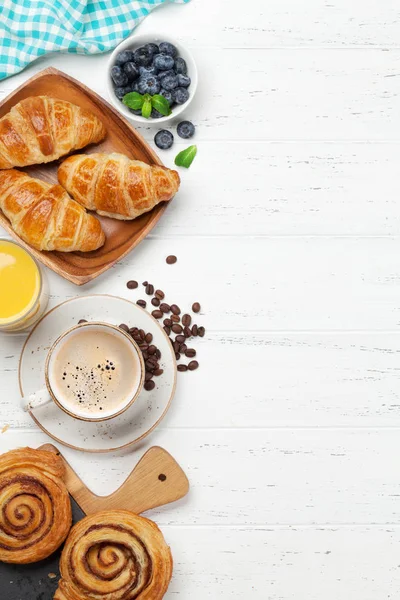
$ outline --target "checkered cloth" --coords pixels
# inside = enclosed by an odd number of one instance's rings
[[[35,59],[50,52],[69,52],[87,54],[107,52],[112,49],[122,40],[130,34],[135,26],[152,10],[167,0],[0,0],[0,79],[3,79],[22,70]],[[186,4],[189,0],[169,0]]]

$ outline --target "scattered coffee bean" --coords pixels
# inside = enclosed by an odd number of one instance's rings
[[[161,290],[156,290],[155,292],[155,296],[160,300],[164,299],[165,295],[163,291]]]
[[[134,280],[131,280],[126,283],[128,289],[136,289],[138,286],[138,282]]]
[[[198,327],[195,323],[195,326],[194,324],[191,331],[192,335],[192,336],[196,337],[198,334]]]
[[[154,297],[153,299],[152,297],[151,304],[154,306],[158,307],[160,304],[160,300],[156,297]]]
[[[139,332],[141,339],[144,340],[146,335],[146,334],[143,329],[140,329]]]
[[[152,355],[155,354],[156,350],[156,346],[154,345],[150,345],[148,349],[148,354]]]
[[[188,364],[188,369],[192,371],[197,369],[199,366],[199,364],[195,359]]]
[[[198,328],[198,334],[200,337],[204,337],[205,333],[205,328],[202,326]]]
[[[177,261],[177,257],[173,255],[169,255],[166,259],[167,264],[172,265],[170,264],[175,264]]]
[[[154,318],[158,319],[162,318],[163,314],[161,310],[153,310],[155,311],[151,311],[153,312],[151,313]]]
[[[175,304],[174,304],[170,306],[170,308],[171,312],[175,315],[179,315],[181,312],[180,308]]]
[[[145,337],[146,342],[149,344],[153,341],[153,335],[151,333],[147,333]]]
[[[173,343],[173,347],[176,354],[177,353],[179,352],[180,344],[178,341],[174,341]]]
[[[142,281],[142,284],[145,288],[148,284],[148,281],[144,281],[143,283]]]
[[[181,372],[184,372],[188,370],[188,367],[187,366],[183,364],[179,364],[177,367],[177,370]]]
[[[195,357],[196,355],[196,350],[191,348],[188,348],[185,353],[186,357],[191,358]]]
[[[178,323],[180,322],[180,318],[179,315],[172,314],[171,317],[171,321],[174,323]]]
[[[181,353],[185,353],[187,349],[187,345],[185,343],[181,343],[183,344],[180,344],[179,352]]]
[[[88,321],[84,319],[80,319],[78,322],[78,324],[80,324],[87,323]]]
[[[165,303],[161,303],[160,306],[160,310],[164,313],[166,313],[170,312],[170,307],[169,305]]]
[[[148,284],[145,289],[146,294],[149,295],[153,295],[154,291],[154,286],[152,284]]]
[[[172,326],[172,322],[171,319],[167,318],[162,322],[168,327],[171,327]]]
[[[146,391],[150,391],[154,389],[155,387],[155,382],[152,380],[150,380],[146,382],[145,381],[144,388]]]
[[[183,332],[183,330],[182,326],[178,324],[174,324],[173,326],[172,324],[172,330],[173,332],[178,334]]]
[[[184,335],[178,335],[175,337],[175,341],[179,343],[181,343],[185,342],[185,338],[186,339]]]
[[[160,368],[159,368],[155,370],[154,373],[155,376],[159,376],[163,374],[164,370]]]
[[[192,306],[192,310],[195,314],[196,313],[200,312],[201,307],[199,303],[197,302],[195,302]]]
[[[136,301],[137,305],[138,305],[143,308],[147,308],[146,307],[147,304],[145,300],[140,300],[142,299]]]
[[[185,326],[183,332],[186,338],[191,337],[192,334],[190,328],[187,326]]]
[[[167,326],[164,326],[163,328],[167,335],[169,336],[171,332],[171,328]]]
[[[129,333],[129,328],[126,324],[122,323],[124,324],[120,324],[119,327],[121,329],[128,333]]]
[[[182,355],[178,352],[175,353],[176,360],[180,360],[181,356]]]
[[[190,326],[191,322],[191,316],[188,314],[184,314],[182,318],[182,324],[185,326]]]
[[[145,380],[146,382],[152,379],[153,375],[154,374],[149,371],[146,371],[145,374]]]

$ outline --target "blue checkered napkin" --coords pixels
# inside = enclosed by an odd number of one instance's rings
[[[134,27],[152,10],[168,0],[0,0],[0,79],[3,79],[22,70],[35,59],[50,52],[70,52],[88,54],[105,52],[110,50],[131,33]],[[169,0],[186,4],[189,0]]]

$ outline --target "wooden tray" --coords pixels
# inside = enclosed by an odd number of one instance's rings
[[[100,118],[107,128],[107,135],[104,141],[98,144],[88,146],[76,152],[82,153],[101,152],[118,152],[150,164],[163,164],[155,152],[150,148],[140,134],[110,105],[98,95],[78,81],[59,70],[50,67],[42,71],[27,81],[0,103],[0,117],[4,116],[15,104],[27,97],[37,95],[46,95],[68,101],[90,110]],[[161,203],[151,211],[132,221],[121,221],[99,216],[106,238],[105,246],[94,252],[83,253],[41,252],[24,243],[14,232],[5,216],[0,210],[0,225],[4,228],[39,260],[58,274],[77,285],[81,285],[95,278],[108,269],[141,242],[156,224],[165,210],[168,203]],[[40,165],[35,165],[21,169],[30,175],[53,183],[57,182],[57,170],[59,163],[66,157],[62,157],[59,161]]]
[[[160,447],[152,447],[145,454],[121,487],[109,496],[101,497],[92,494],[64,459],[67,471],[66,484],[70,493],[73,512],[73,522],[75,523],[88,515],[102,510],[123,509],[138,513],[175,501],[183,497],[188,493],[189,487],[187,477],[171,455]],[[0,563],[0,598],[6,600],[52,600],[59,581],[59,564],[61,548],[47,559],[30,565],[16,565]],[[51,451],[61,455],[57,448],[50,444],[45,444],[41,449]]]

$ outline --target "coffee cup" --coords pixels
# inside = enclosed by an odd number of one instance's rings
[[[28,411],[52,402],[69,415],[83,421],[103,421],[120,415],[132,405],[138,397],[143,387],[145,375],[144,361],[141,351],[130,335],[118,327],[103,322],[86,322],[72,327],[58,337],[49,350],[45,363],[45,374],[46,388],[29,395],[25,400],[24,409]]]

